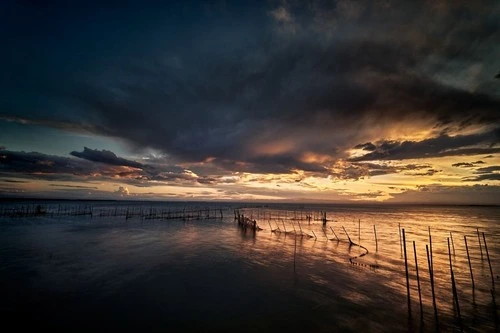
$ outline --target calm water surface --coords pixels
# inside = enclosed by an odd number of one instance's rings
[[[500,207],[362,206],[321,206],[269,205],[265,207],[215,204],[195,204],[200,206],[224,208],[224,219],[196,220],[147,220],[139,218],[74,216],[56,217],[0,217],[0,308],[3,324],[14,324],[20,329],[32,326],[72,330],[155,331],[232,331],[265,332],[288,331],[341,332],[436,331],[436,325],[425,245],[429,243],[429,226],[431,230],[438,326],[443,332],[459,329],[458,312],[453,300],[447,238],[454,238],[450,248],[463,326],[466,331],[497,332],[499,312],[496,303],[499,296]],[[399,227],[405,229],[409,270],[412,319],[409,321],[404,260],[399,237]],[[234,207],[255,219],[263,230],[256,233],[239,228],[233,217]],[[292,234],[272,233],[270,228],[298,232],[300,218],[308,213],[318,217],[318,211],[327,211],[327,228],[318,220],[300,220],[303,233],[316,237],[296,237]],[[423,310],[421,318],[413,246],[413,240],[416,245]],[[485,233],[495,285],[492,281],[482,234],[480,248],[476,229]],[[467,236],[475,285],[473,289],[463,236]],[[366,247],[368,254],[358,258],[365,251],[357,246],[349,246],[343,226],[353,241]],[[111,209],[114,203],[94,203],[94,210]],[[163,208],[165,204],[128,203],[146,209],[154,205]],[[194,204],[170,204],[174,210]],[[377,231],[378,251],[375,244],[374,224]],[[66,201],[65,206],[77,205]]]

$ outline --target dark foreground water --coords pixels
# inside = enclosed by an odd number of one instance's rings
[[[207,207],[224,207],[224,218],[205,220],[148,220],[140,218],[74,216],[0,217],[0,313],[3,326],[14,324],[17,331],[30,327],[68,330],[104,331],[297,332],[377,332],[458,330],[460,326],[457,308],[453,300],[447,242],[451,230],[455,251],[451,248],[462,325],[465,331],[490,332],[498,331],[498,316],[500,240],[500,207],[352,206],[312,206],[272,205],[244,209],[246,214],[256,219],[263,230],[256,233],[239,228],[233,217],[233,208],[242,205],[196,204]],[[438,323],[435,319],[425,245],[429,243],[428,226],[432,232],[435,287]],[[405,228],[409,269],[412,320],[409,319],[404,261],[399,236],[399,224]],[[300,213],[328,210],[327,228],[323,228],[321,221],[298,221]],[[416,243],[423,308],[421,318],[412,241]],[[484,243],[479,247],[477,228],[485,234],[494,277],[492,281]],[[303,233],[317,237],[295,237],[290,234],[271,233],[279,226],[282,231],[302,228]],[[365,252],[361,247],[349,246],[343,225],[353,241],[366,247],[370,253],[360,258],[352,259]],[[473,289],[464,241],[467,236],[475,284]],[[114,203],[92,203],[95,207],[113,207]],[[378,252],[376,248],[373,225],[377,228]],[[134,203],[147,209],[153,204]],[[181,208],[180,204],[172,204],[172,211]],[[75,206],[75,202],[60,203]]]

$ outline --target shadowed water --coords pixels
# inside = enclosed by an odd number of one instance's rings
[[[154,331],[284,331],[295,332],[370,331],[375,332],[419,330],[434,331],[435,324],[425,245],[429,244],[428,227],[431,227],[436,295],[440,330],[450,331],[459,327],[451,289],[447,240],[453,232],[455,252],[452,258],[463,325],[467,331],[498,331],[498,285],[494,291],[484,245],[480,254],[476,228],[485,233],[494,276],[497,283],[500,236],[500,207],[356,206],[315,206],[271,205],[259,208],[245,207],[244,212],[258,221],[261,231],[242,230],[233,219],[233,206],[225,205],[223,219],[197,220],[147,220],[140,218],[73,216],[4,217],[0,219],[0,306],[4,324],[14,323],[20,329],[30,326],[75,330]],[[300,221],[304,232],[318,237],[296,237],[292,234],[272,233],[268,224],[269,212],[277,212],[288,231],[298,227],[298,211],[327,211],[327,228],[323,230],[321,221]],[[410,277],[412,320],[408,319],[405,273],[397,225],[405,229]],[[423,322],[420,315],[412,241],[416,241],[423,305]],[[351,264],[349,260],[363,252],[358,246],[349,246],[343,225],[353,241],[366,247],[370,252]],[[463,238],[467,236],[475,282],[473,290]],[[378,251],[375,252],[374,223],[377,229]],[[336,241],[330,227],[334,229],[341,241]],[[133,203],[147,207],[153,204]],[[183,205],[171,204],[173,209]]]

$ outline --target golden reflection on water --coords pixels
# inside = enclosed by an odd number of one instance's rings
[[[313,262],[352,265],[352,282],[362,284],[375,279],[388,287],[402,300],[401,305],[406,306],[404,300],[407,293],[402,244],[399,231],[404,228],[410,284],[410,293],[413,317],[419,319],[420,313],[415,257],[413,241],[415,245],[423,310],[425,321],[433,321],[432,294],[429,271],[433,269],[436,304],[439,316],[457,318],[457,310],[453,303],[450,263],[450,256],[458,296],[462,321],[470,324],[486,320],[498,324],[498,310],[495,303],[500,286],[494,287],[499,281],[497,262],[500,257],[500,226],[498,222],[499,208],[481,208],[492,211],[484,215],[480,208],[468,207],[419,208],[367,211],[327,211],[327,222],[325,227],[318,212],[306,211],[247,209],[242,210],[243,214],[257,220],[258,224],[263,230],[256,234],[261,250],[291,258],[295,257],[297,269],[303,271],[313,267]],[[348,289],[342,296],[353,302],[367,302],[367,295],[356,289]],[[308,278],[320,285],[326,285],[332,281],[312,272]],[[493,283],[482,235],[484,231],[493,272]],[[365,251],[355,244],[350,246],[348,237],[355,243],[367,248],[369,254],[359,257]],[[470,267],[463,237],[467,237],[470,260]],[[432,248],[432,258],[427,258],[426,245]],[[378,249],[377,251],[373,225],[376,225]],[[471,281],[471,266],[474,278],[474,288]],[[293,247],[297,238],[297,248]],[[451,243],[448,252],[448,239]],[[310,238],[304,235],[315,235]]]

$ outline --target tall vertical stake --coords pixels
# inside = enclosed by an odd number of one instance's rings
[[[452,233],[451,231],[450,234],[451,242],[453,250],[453,254],[455,257],[455,250],[453,238]]]
[[[473,273],[470,258],[468,247],[467,240],[466,236],[464,234],[464,239],[466,250],[470,272],[472,284],[473,291],[475,287]]]
[[[374,224],[373,228],[374,226],[374,233],[376,245],[376,252],[378,252],[378,243],[376,230],[376,226]]]
[[[401,255],[403,251],[403,248],[401,236],[401,230],[400,223],[398,223],[399,234],[400,246],[400,251]]]
[[[422,323],[423,321],[423,308],[422,303],[421,290],[419,276],[418,263],[417,258],[416,245],[414,240],[413,242],[414,255],[415,261],[416,273],[418,290],[419,296],[420,312],[420,316]]]
[[[437,306],[435,298],[434,280],[433,271],[433,270],[430,257],[428,244],[427,246],[426,244],[426,250],[428,265],[429,272],[430,278],[432,295],[434,312],[436,327],[436,331],[439,331],[438,315]]]
[[[411,320],[412,315],[411,314],[411,303],[410,292],[409,275],[408,271],[407,254],[406,248],[405,231],[403,227],[402,231],[403,243],[404,253],[405,271],[406,275],[407,295],[408,307],[408,311],[409,319]]]
[[[455,304],[456,306],[459,323],[461,333],[462,332],[463,332],[460,309],[457,291],[455,282],[453,269],[451,257],[450,240],[451,239],[447,238],[448,246],[449,259],[450,269],[451,280],[452,284],[452,288],[454,299]]]
[[[477,234],[480,250],[481,256],[481,260],[483,260],[483,254],[482,249],[480,236],[478,228],[476,228],[477,232]]]
[[[491,276],[492,282],[492,287],[494,291],[495,284],[494,277],[491,264],[488,250],[485,235],[483,231],[482,233],[483,239],[486,252]]]
[[[430,256],[431,269],[433,269],[433,258],[432,243],[431,230],[429,225],[428,229],[429,237]]]

